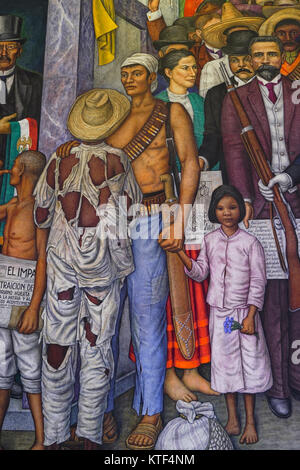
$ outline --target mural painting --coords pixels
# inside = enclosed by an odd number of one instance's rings
[[[27,0],[15,0],[0,9],[0,376],[0,411],[1,449],[60,450],[109,450],[108,464],[123,451],[173,451],[228,450],[298,449],[300,401],[300,266],[298,240],[300,225],[300,107],[300,5],[297,0],[151,0]]]

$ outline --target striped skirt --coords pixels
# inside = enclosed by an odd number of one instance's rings
[[[205,301],[208,287],[208,282],[206,279],[203,283],[199,283],[189,278],[189,288],[194,321],[195,351],[193,356],[190,360],[186,360],[182,355],[179,349],[172,320],[172,311],[170,297],[169,295],[166,308],[167,316],[167,338],[168,342],[167,361],[167,368],[176,367],[182,369],[190,369],[198,367],[202,364],[210,362],[211,358],[210,351],[209,326],[209,307]],[[200,251],[201,250],[189,249],[191,250],[186,249],[186,254],[193,259],[196,260]]]

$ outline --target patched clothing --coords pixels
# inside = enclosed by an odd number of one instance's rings
[[[133,204],[141,202],[142,195],[126,155],[121,151],[103,143],[96,145],[81,145],[75,149],[75,156],[78,160],[60,189],[58,178],[60,158],[53,154],[35,189],[36,202],[34,208],[47,208],[49,212],[47,219],[42,223],[35,223],[42,228],[51,227],[47,248],[47,292],[43,334],[45,346],[43,357],[42,385],[45,422],[45,445],[62,442],[69,437],[69,425],[71,405],[74,392],[75,371],[77,363],[77,346],[79,342],[81,363],[79,407],[77,434],[101,445],[103,416],[106,408],[107,395],[114,367],[111,345],[111,340],[115,330],[120,300],[120,291],[125,278],[134,268],[130,244],[127,235],[126,193]],[[83,196],[92,205],[100,219],[97,227],[78,227]],[[70,346],[63,362],[57,370],[52,368],[47,359],[46,344]],[[58,198],[72,192],[80,193],[80,198],[75,218],[68,221]],[[105,181],[99,185],[94,184],[90,175],[89,161],[93,157],[101,159],[105,166]],[[125,172],[107,178],[107,153],[118,155]],[[47,182],[47,168],[54,158],[56,162],[54,190]],[[97,336],[96,346],[92,346],[85,337],[84,318],[89,322],[93,334]],[[110,194],[107,204],[99,205],[99,196],[101,189],[109,187]],[[59,294],[68,291],[72,292],[67,300],[61,300]],[[119,196],[124,196],[123,201],[119,205]],[[96,302],[91,301],[90,296],[94,298]]]

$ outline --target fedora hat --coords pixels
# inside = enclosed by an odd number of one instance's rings
[[[193,46],[194,42],[187,39],[187,32],[186,28],[180,25],[173,25],[167,27],[160,32],[159,39],[153,42],[153,45],[157,51],[162,48],[160,47],[166,46],[172,44],[186,44],[189,48]]]
[[[227,38],[227,45],[221,49],[223,53],[229,55],[248,55],[249,53],[248,48],[250,43],[253,38],[258,36],[257,32],[249,30],[243,30],[239,31],[235,31],[229,34]]]
[[[273,5],[269,5],[263,6],[262,11],[263,15],[267,18],[268,18],[275,13],[284,9],[287,9],[291,8],[296,9],[300,9],[300,6],[297,0],[275,0],[274,1]]]
[[[173,26],[182,26],[186,29],[187,33],[194,32],[195,30],[195,21],[197,17],[198,16],[193,16],[191,17],[183,17],[179,18],[174,21]]]
[[[299,22],[300,24],[300,9],[296,8],[285,8],[272,14],[269,18],[264,21],[259,30],[259,35],[262,36],[270,36],[273,34],[277,24],[283,20],[295,20]]]
[[[0,15],[0,42],[7,41],[17,41],[23,44],[27,39],[21,37],[21,32],[23,20],[20,17],[12,15]]]
[[[233,4],[226,0],[222,7],[221,22],[217,23],[213,25],[203,29],[202,34],[204,41],[216,48],[220,48],[225,46],[227,42],[227,37],[225,33],[228,29],[240,26],[245,26],[250,30],[257,31],[265,19],[261,17],[247,16],[242,14]]]
[[[95,141],[103,139],[112,134],[120,125],[130,112],[130,102],[124,95],[115,90],[95,88],[79,96],[73,105],[69,113],[67,124],[69,130],[73,136],[83,141]]]

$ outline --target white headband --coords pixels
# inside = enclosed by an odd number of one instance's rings
[[[149,73],[153,73],[153,72],[157,74],[158,68],[158,60],[153,56],[149,54],[143,53],[136,53],[126,59],[121,65],[121,68],[133,65],[141,65],[145,67],[149,72]],[[158,85],[158,83],[157,78],[152,82],[151,87],[151,92],[153,93],[156,89]]]

